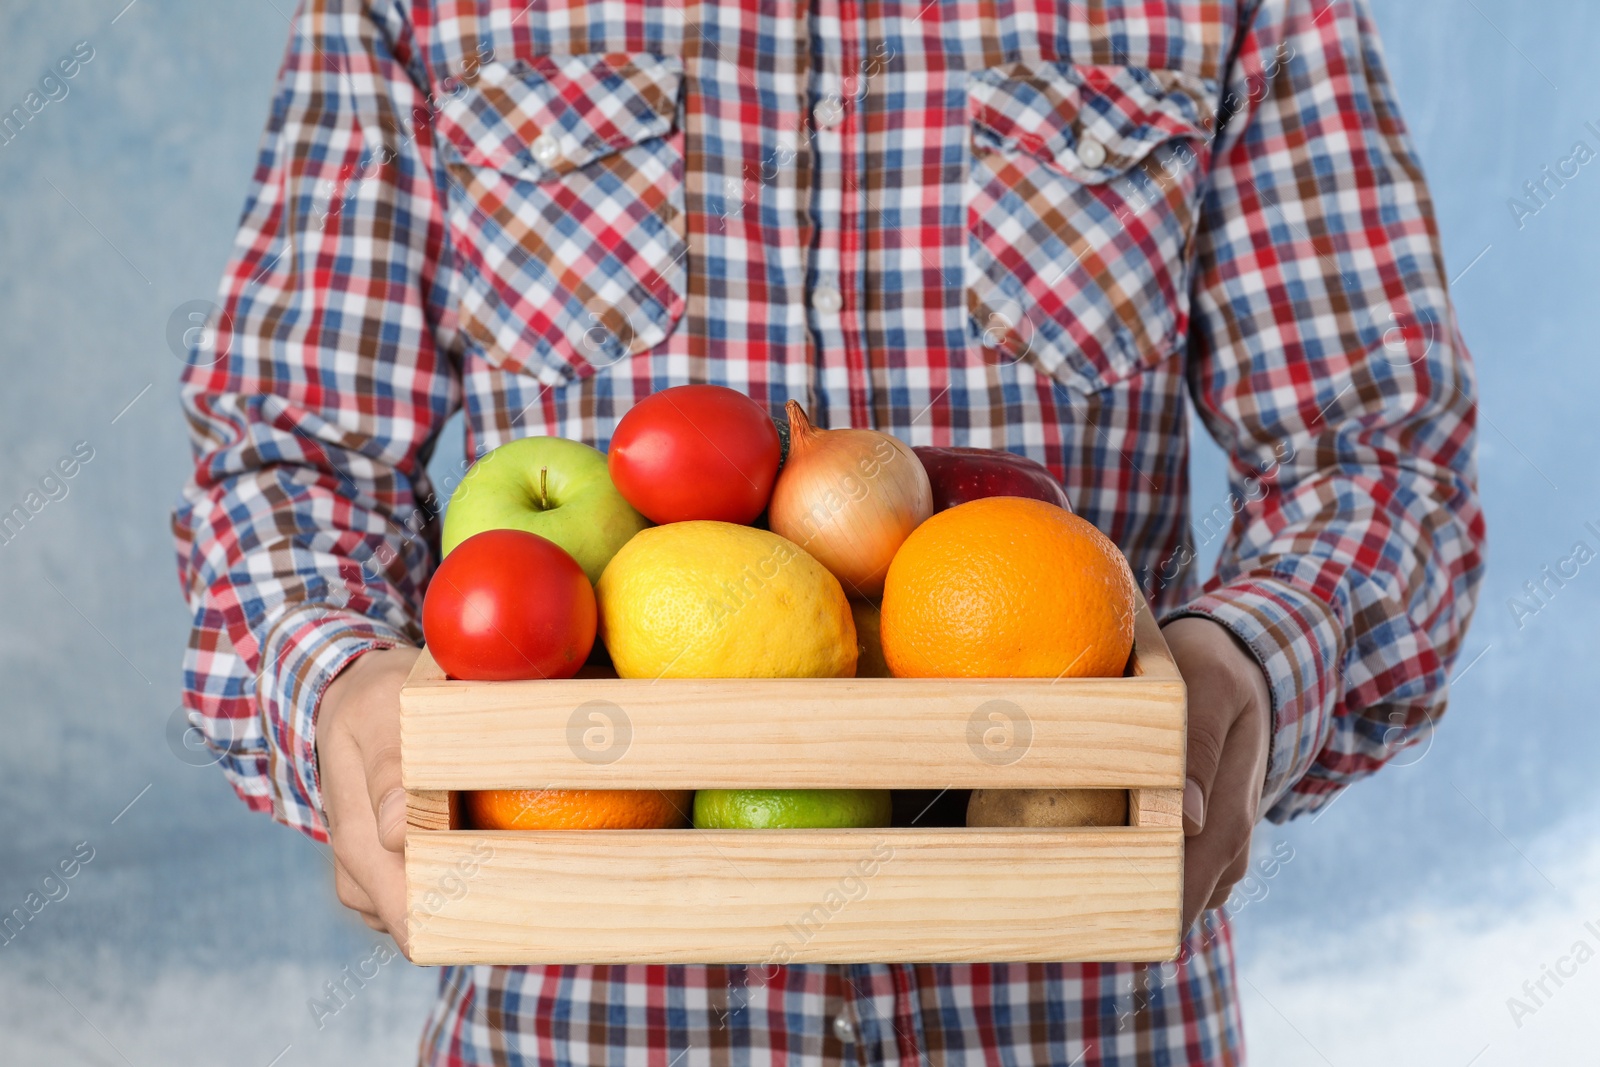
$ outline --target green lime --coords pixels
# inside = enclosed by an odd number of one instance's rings
[[[834,789],[830,790],[701,790],[696,792],[693,807],[693,825],[699,829],[844,828],[887,827],[891,820],[891,793],[886,790]]]

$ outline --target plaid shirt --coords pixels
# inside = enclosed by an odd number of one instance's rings
[[[181,574],[194,615],[185,700],[244,801],[320,839],[325,834],[312,744],[319,694],[363,650],[419,640],[418,606],[437,553],[437,513],[453,484],[433,485],[425,469],[441,426],[461,409],[469,455],[525,434],[557,434],[605,447],[620,415],[647,393],[688,381],[724,382],[770,406],[798,397],[822,424],[881,427],[913,443],[1008,448],[1047,464],[1078,509],[1122,546],[1159,611],[1213,617],[1252,649],[1271,682],[1274,728],[1264,806],[1277,821],[1315,809],[1433,727],[1482,569],[1482,521],[1474,488],[1474,381],[1451,311],[1429,200],[1362,0],[1001,2],[713,0],[694,5],[566,0],[310,0],[298,17],[224,289],[216,351],[195,353],[182,390],[198,459],[175,515]],[[1228,922],[1213,912],[1172,965],[447,968],[422,1058],[433,1064],[762,1064],[782,1062],[1192,1064],[1242,1061]],[[1204,538],[1225,537],[1218,574],[1197,585],[1187,482],[1189,403],[1231,457],[1231,494],[1197,522]]]

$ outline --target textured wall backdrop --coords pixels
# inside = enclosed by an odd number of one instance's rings
[[[174,308],[213,295],[240,207],[288,26],[289,0],[228,4],[173,0],[64,0],[0,10],[0,113],[38,91],[46,103],[0,150],[0,512],[38,492],[44,508],[0,552],[0,913],[19,905],[66,858],[77,873],[0,953],[0,1064],[333,1064],[410,1062],[432,977],[395,961],[320,1029],[307,1002],[377,942],[335,903],[325,854],[237,803],[214,768],[191,766],[172,729],[185,624],[165,524],[187,459],[166,332]],[[1600,232],[1600,147],[1600,10],[1582,0],[1376,0],[1400,96],[1434,188],[1459,310],[1483,383],[1482,481],[1491,523],[1490,578],[1458,675],[1452,709],[1434,743],[1343,798],[1317,821],[1262,835],[1261,851],[1287,858],[1240,914],[1246,1024],[1257,1064],[1408,1063],[1444,1067],[1590,1062],[1600,962],[1573,963],[1578,941],[1600,951],[1600,829],[1595,828],[1600,563],[1566,563],[1568,579],[1531,612],[1508,603],[1584,541],[1600,550],[1595,296]],[[1199,456],[1194,501],[1202,511],[1226,499],[1219,457]],[[1532,200],[1523,187],[1566,159],[1569,177]],[[458,459],[459,437],[440,450],[441,464]],[[42,84],[63,58],[74,75]]]

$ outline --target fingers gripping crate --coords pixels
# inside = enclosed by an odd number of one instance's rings
[[[451,681],[424,652],[402,692],[402,761],[409,802],[406,857],[411,956],[422,964],[1150,961],[1171,958],[1178,951],[1183,847],[1181,816],[1186,713],[1184,685],[1147,605],[1140,604],[1133,655],[1124,677],[1107,679],[864,679],[630,680],[602,677],[491,683]],[[482,789],[848,788],[1109,788],[1129,790],[1129,826],[1096,828],[896,828],[837,830],[482,831],[463,828],[458,791]]]

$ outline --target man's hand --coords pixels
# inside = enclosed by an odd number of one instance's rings
[[[413,647],[366,651],[341,672],[325,691],[317,714],[316,745],[323,799],[334,855],[336,892],[341,903],[359,913],[370,928],[391,934],[402,953],[407,953],[405,922],[406,907],[403,851],[406,821],[405,795],[401,785],[399,717],[399,691],[420,651]]]
[[[1177,619],[1162,629],[1186,684],[1188,701],[1188,758],[1183,803],[1184,830],[1187,837],[1184,869],[1183,928],[1187,931],[1204,910],[1221,906],[1249,867],[1251,833],[1256,822],[1269,754],[1271,698],[1266,679],[1258,663],[1228,629],[1208,619],[1193,616]]]

